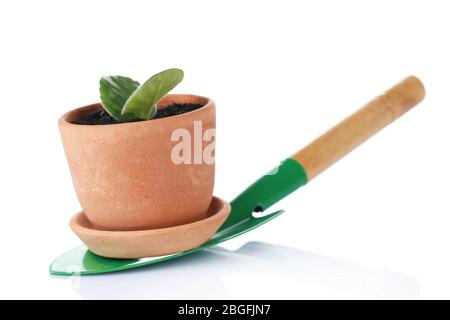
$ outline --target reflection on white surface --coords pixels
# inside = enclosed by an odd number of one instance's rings
[[[371,268],[329,257],[319,255],[297,249],[261,242],[249,242],[234,252],[217,247],[167,262],[124,272],[94,276],[71,277],[72,287],[82,298],[95,299],[212,299],[243,298],[254,299],[262,298],[271,299],[351,298],[374,299],[413,299],[419,297],[419,283],[412,277],[383,270]]]

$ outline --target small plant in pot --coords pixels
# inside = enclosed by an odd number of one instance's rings
[[[181,69],[169,69],[155,75],[141,85],[130,78],[119,76],[103,77],[100,81],[100,94],[102,102],[75,109],[62,116],[59,121],[61,135],[76,192],[85,216],[96,230],[127,231],[167,228],[191,223],[205,219],[212,199],[214,181],[215,117],[215,105],[212,100],[200,96],[184,94],[167,94],[184,78]]]

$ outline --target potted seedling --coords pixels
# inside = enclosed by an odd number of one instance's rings
[[[76,193],[86,218],[95,229],[117,231],[159,229],[187,224],[204,219],[211,203],[214,181],[215,105],[212,100],[200,96],[184,94],[168,94],[183,78],[183,71],[179,69],[169,69],[155,75],[142,84],[127,77],[111,76],[100,78],[100,102],[73,110],[60,117],[59,126]]]

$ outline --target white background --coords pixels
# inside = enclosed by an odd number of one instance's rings
[[[205,1],[0,1],[1,167],[0,298],[407,298],[450,298],[450,276],[449,131],[450,5],[447,1]],[[101,75],[122,74],[143,81],[154,73],[169,67],[179,67],[185,70],[185,80],[173,92],[201,94],[213,98],[218,106],[216,194],[230,200],[254,180],[370,99],[411,73],[420,77],[427,87],[427,96],[424,102],[306,186],[273,207],[286,209],[286,213],[269,224],[214,249],[158,266],[112,275],[78,278],[53,277],[48,274],[48,265],[58,255],[80,243],[68,226],[69,218],[80,209],[72,186],[57,127],[57,119],[64,112],[99,100],[98,81]]]

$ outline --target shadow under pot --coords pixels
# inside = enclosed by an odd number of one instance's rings
[[[96,228],[103,230],[138,230],[162,228],[190,223],[204,219],[212,199],[214,182],[215,114],[215,103],[208,98],[192,95],[168,95],[158,103],[158,111],[174,104],[200,104],[199,108],[189,112],[152,120],[104,125],[75,124],[102,108],[100,104],[95,104],[73,110],[62,116],[59,121],[59,127],[74,186],[81,206],[90,223]]]

